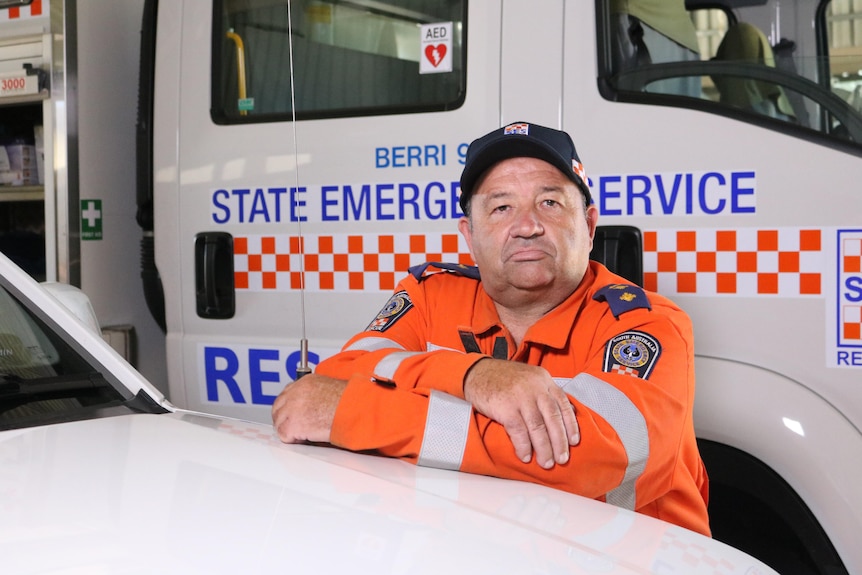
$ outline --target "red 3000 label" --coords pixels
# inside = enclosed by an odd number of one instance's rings
[[[5,96],[31,94],[37,93],[37,78],[34,76],[17,76],[0,78],[0,96]]]

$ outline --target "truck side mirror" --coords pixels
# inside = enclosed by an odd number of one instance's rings
[[[56,299],[66,307],[69,311],[95,333],[100,334],[101,330],[96,315],[89,298],[81,289],[71,285],[59,282],[42,282],[40,285]]]

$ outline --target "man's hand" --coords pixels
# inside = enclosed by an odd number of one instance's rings
[[[556,384],[544,368],[517,362],[487,358],[479,361],[468,371],[464,385],[464,397],[478,412],[503,425],[512,442],[517,456],[524,462],[529,462],[534,450],[538,462],[544,469],[550,469],[556,463],[563,464],[569,460],[569,447],[579,444],[580,434],[574,408],[566,395]]]
[[[272,418],[274,427],[281,441],[288,443],[317,442],[328,443],[336,409],[348,381],[315,374],[309,374],[286,386],[275,400],[272,409]]]

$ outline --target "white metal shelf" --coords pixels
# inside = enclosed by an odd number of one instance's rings
[[[0,187],[0,202],[35,201],[44,200],[44,186],[14,186],[4,185]]]
[[[6,96],[0,97],[0,107],[41,102],[48,99],[50,95],[46,89],[36,94],[30,94],[15,96]]]

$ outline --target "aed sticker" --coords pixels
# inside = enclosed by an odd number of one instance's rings
[[[443,22],[445,23],[423,24],[420,29],[420,66],[419,73],[424,74],[448,72],[453,71],[452,38],[453,22]]]
[[[301,362],[301,353],[299,349],[292,347],[208,343],[198,343],[198,382],[202,401],[227,405],[250,405],[271,406],[278,395],[286,385],[296,380],[298,368]],[[312,369],[323,359],[337,353],[339,349],[318,348],[308,353],[308,364]]]
[[[848,367],[862,368],[862,229],[837,229],[836,234],[835,288],[828,304],[827,316],[829,320],[828,333],[833,334],[827,338],[831,347],[828,351],[829,367]]]
[[[400,291],[392,296],[375,318],[367,327],[365,331],[377,331],[382,332],[389,328],[413,306],[411,299],[406,291]]]
[[[647,379],[651,373],[661,353],[661,346],[657,339],[647,333],[639,331],[629,331],[618,335],[608,341],[606,345],[603,371]]]

